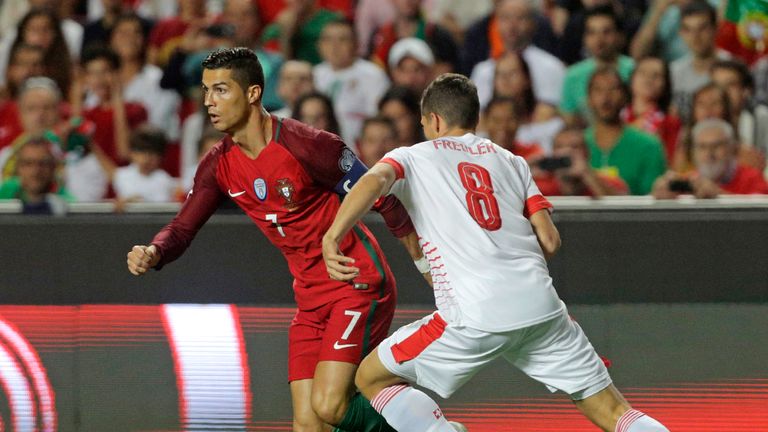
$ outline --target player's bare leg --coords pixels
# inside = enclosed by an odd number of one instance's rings
[[[453,432],[457,430],[446,420],[437,404],[426,394],[410,386],[400,377],[393,374],[386,369],[379,358],[377,350],[373,350],[362,362],[355,379],[355,383],[365,397],[369,399],[374,408],[383,416],[392,427],[401,432]]]
[[[350,398],[354,393],[354,379],[357,369],[357,365],[350,363],[335,361],[321,361],[316,366],[311,395],[311,406],[317,416],[326,423],[334,425],[339,424],[344,417],[348,407]]]
[[[609,432],[668,432],[667,428],[654,419],[632,408],[615,386],[611,384],[606,388],[588,398],[574,402],[580,411],[595,424],[604,431]]]
[[[322,421],[317,415],[312,408],[311,399],[313,383],[313,379],[305,379],[290,382],[290,386],[292,399],[293,413],[293,432],[327,432],[332,429]]]

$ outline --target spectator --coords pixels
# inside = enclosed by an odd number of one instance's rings
[[[0,10],[0,19],[2,26],[0,33],[3,37],[0,43],[1,61],[5,62],[8,58],[9,46],[17,37],[21,22],[30,11],[44,10],[48,11],[58,18],[58,25],[72,62],[77,61],[81,52],[80,49],[84,36],[83,26],[78,22],[70,18],[66,6],[71,1],[55,0],[23,0],[17,1],[7,0],[2,2]]]
[[[544,196],[589,196],[597,198],[607,195],[627,195],[628,187],[621,178],[606,175],[597,171],[590,166],[589,150],[585,141],[583,129],[573,127],[568,127],[559,132],[554,138],[552,158],[540,158],[536,160],[532,168],[535,182]]]
[[[15,50],[15,47],[21,44],[40,46],[45,52],[44,61],[44,75],[53,79],[64,94],[68,94],[69,89],[72,79],[73,66],[68,47],[61,29],[60,22],[56,14],[44,9],[33,9],[22,19],[9,50],[0,55],[1,66],[0,71],[5,72],[9,53]],[[0,80],[5,81],[4,75]]]
[[[147,112],[148,123],[158,128],[163,129],[170,139],[175,140],[179,138],[179,110],[181,101],[179,95],[172,91],[162,89],[159,84],[162,77],[162,70],[156,66],[146,62],[146,36],[143,29],[141,20],[135,13],[119,16],[115,23],[110,38],[110,48],[119,56],[119,65],[118,74],[122,89],[122,96],[125,101],[142,105]]]
[[[18,199],[22,201],[22,214],[62,214],[66,212],[66,202],[73,201],[73,197],[56,181],[57,153],[53,144],[43,138],[32,138],[25,141],[20,147],[17,154],[16,176],[9,179],[0,186],[0,199]]]
[[[557,58],[542,49],[532,45],[532,39],[536,26],[536,12],[530,0],[499,0],[495,12],[496,21],[499,34],[504,47],[504,52],[521,52],[530,69],[533,85],[534,94],[537,100],[555,107],[559,105],[561,96],[565,67]],[[485,106],[492,96],[495,66],[499,54],[476,65],[472,71],[471,78],[478,88],[478,94],[481,106]]]
[[[284,58],[301,60],[309,62],[313,65],[321,63],[321,59],[317,46],[322,30],[328,22],[342,18],[342,15],[319,6],[317,0],[286,0],[286,6],[273,23],[265,28],[262,37],[265,46],[269,49],[279,51]]]
[[[754,102],[754,82],[752,76],[744,63],[734,60],[718,60],[713,64],[710,72],[712,81],[725,90],[728,95],[732,116],[731,124],[737,125],[737,135],[743,148],[761,153],[759,163],[753,165],[760,168],[765,166],[765,155],[768,150],[768,106]]]
[[[692,94],[698,89],[710,81],[710,69],[719,56],[715,44],[715,34],[717,23],[716,10],[703,0],[694,0],[681,9],[681,19],[680,34],[688,49],[688,54],[670,63],[670,67],[673,96],[673,104],[676,108],[679,116],[684,120],[688,119],[690,115],[689,107]]]
[[[459,66],[458,47],[455,41],[449,32],[437,24],[427,22],[420,10],[422,0],[390,0],[395,8],[395,18],[390,22],[378,28],[374,34],[371,43],[371,60],[384,67],[388,64],[390,50],[397,41],[404,38],[415,37],[424,40],[431,48],[435,58],[435,64],[436,74],[457,70]]]
[[[691,133],[695,124],[706,119],[720,119],[730,122],[734,121],[728,95],[724,89],[720,88],[717,84],[710,82],[697,90],[694,94],[693,98],[690,118],[685,124],[679,137],[679,142],[676,148],[675,155],[671,165],[675,171],[683,173],[692,170],[692,138]]]
[[[464,40],[466,30],[472,25],[492,12],[494,1],[490,0],[476,0],[472,1],[462,0],[433,0],[428,2],[430,7],[425,7],[428,21],[437,23],[450,32],[455,40],[461,44]]]
[[[174,200],[177,187],[177,181],[161,168],[167,142],[165,134],[160,130],[153,128],[145,127],[133,132],[130,139],[130,165],[114,170],[113,185],[119,202],[169,202]]]
[[[359,41],[358,42],[358,54],[362,56],[367,56],[371,53],[370,45],[374,32],[379,28],[392,21],[395,16],[395,8],[391,1],[373,0],[358,0],[355,12],[354,22]]]
[[[564,122],[557,115],[557,110],[551,105],[537,101],[533,93],[532,80],[527,62],[518,52],[509,52],[498,59],[494,76],[494,98],[514,98],[521,110],[516,137],[517,142],[538,144],[545,154],[550,154],[552,147],[552,140],[555,134],[564,126]]]
[[[357,146],[360,160],[367,166],[371,167],[383,157],[388,152],[398,147],[398,136],[396,127],[393,121],[388,118],[381,116],[375,116],[366,119],[363,123],[360,139]]]
[[[2,169],[2,179],[14,175],[19,147],[31,138],[45,137],[48,141],[58,144],[60,150],[65,156],[65,169],[64,178],[67,189],[77,201],[96,201],[102,199],[107,191],[107,179],[103,164],[106,158],[98,148],[92,145],[91,137],[95,128],[94,124],[79,117],[74,117],[68,120],[62,119],[62,94],[53,80],[43,77],[34,77],[27,80],[22,86],[17,100],[21,126],[20,133],[11,144],[0,152],[0,169]]]
[[[413,91],[407,88],[395,86],[389,89],[382,98],[379,103],[379,115],[390,119],[396,126],[398,137],[398,146],[409,146],[424,141],[423,133],[420,122],[421,120],[421,114],[419,98]]]
[[[280,71],[277,89],[277,94],[285,106],[281,109],[271,112],[275,115],[288,118],[292,116],[296,102],[301,95],[314,90],[312,66],[309,62],[296,60],[289,60],[284,63]]]
[[[338,135],[340,134],[339,125],[334,112],[332,101],[325,95],[319,92],[313,91],[304,94],[297,99],[296,103],[293,118],[318,129],[323,130]]]
[[[147,113],[142,105],[130,102],[124,102],[119,74],[120,60],[116,53],[108,48],[93,47],[87,50],[83,55],[81,65],[84,73],[83,86],[85,101],[83,116],[95,124],[94,141],[115,164],[122,165],[129,157],[129,131],[144,123],[147,119]],[[79,112],[77,106],[74,112]]]
[[[516,137],[518,127],[520,123],[520,119],[524,114],[521,104],[515,100],[510,98],[494,98],[488,104],[483,113],[483,125],[489,139],[493,142],[517,155],[522,157],[529,161],[535,158],[543,156],[543,151],[539,145],[535,143],[528,143],[520,142]]]
[[[205,27],[206,15],[205,0],[178,0],[178,4],[179,10],[178,15],[166,18],[161,20],[155,24],[149,37],[147,52],[147,61],[160,67],[164,67],[168,62],[172,53],[181,42],[183,36],[190,27],[199,28]]]
[[[409,88],[419,95],[421,95],[433,78],[435,73],[434,71],[435,61],[432,51],[427,43],[417,38],[403,38],[394,44],[390,50],[389,55],[389,70],[394,85]]]
[[[389,86],[389,81],[384,72],[377,65],[356,56],[356,38],[352,23],[345,20],[330,21],[322,31],[319,46],[320,54],[324,61],[313,68],[314,84],[317,89],[328,96],[333,102],[335,114],[339,121],[341,129],[341,137],[351,146],[359,137],[363,119],[376,113],[378,101]]]
[[[681,19],[681,10],[686,6],[696,0],[650,0],[649,8],[638,31],[632,40],[630,47],[630,55],[636,59],[649,55],[657,55],[669,63],[687,54],[688,50],[680,35]],[[717,0],[712,0],[709,4],[717,4]]]
[[[108,45],[110,42],[110,36],[114,26],[121,15],[128,14],[133,12],[130,6],[122,0],[99,0],[103,12],[100,17],[87,23],[84,27],[83,34],[83,39],[81,52],[91,45]],[[144,35],[149,34],[154,23],[143,18],[139,18]]]
[[[620,76],[614,68],[604,67],[596,70],[589,81],[588,90],[588,100],[592,113],[593,123],[585,132],[585,139],[588,145],[591,166],[605,175],[612,177],[620,177],[629,187],[630,194],[643,195],[650,193],[654,180],[665,171],[666,164],[662,145],[657,137],[622,123],[620,112],[626,101],[626,91]]]
[[[694,174],[687,176],[671,171],[656,180],[653,189],[653,195],[659,199],[675,198],[683,193],[693,194],[696,198],[714,198],[724,194],[768,194],[768,184],[760,171],[737,161],[738,144],[731,124],[721,119],[706,119],[697,123],[692,130]]]
[[[608,66],[616,69],[623,80],[628,81],[634,67],[634,61],[629,57],[621,55],[622,31],[621,23],[609,5],[590,9],[585,12],[585,21],[584,44],[590,54],[590,57],[571,66],[567,69],[563,85],[564,91],[561,99],[560,110],[567,124],[575,124],[584,125],[590,111],[587,105],[587,85],[591,75],[596,68]]]
[[[667,161],[673,161],[676,147],[679,139],[680,130],[682,125],[680,119],[670,111],[671,97],[671,84],[668,66],[660,57],[648,56],[639,60],[630,78],[630,100],[628,105],[622,110],[621,115],[624,122],[641,130],[658,136],[664,145]]]
[[[521,17],[519,13],[510,13],[510,6],[504,0],[494,0],[493,13],[471,25],[466,32],[463,47],[461,51],[461,66],[459,70],[466,75],[471,74],[475,65],[488,59],[497,59],[509,49],[504,39],[510,37],[502,34],[502,29],[507,33],[510,26],[523,28],[523,32],[530,32],[530,35],[524,35],[532,45],[553,54],[557,53],[558,38],[555,34],[547,17],[535,10],[531,1],[523,0],[524,5],[518,3],[517,8],[524,8],[526,13],[530,10],[530,17]],[[515,21],[516,25],[509,21]]]
[[[7,79],[6,86],[0,89],[0,149],[11,143],[23,131],[16,102],[21,85],[29,78],[42,75],[44,68],[44,51],[39,47],[34,45],[18,44],[11,53],[10,60],[6,74]]]

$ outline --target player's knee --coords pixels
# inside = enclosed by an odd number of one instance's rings
[[[325,423],[335,425],[342,421],[347,407],[347,398],[346,394],[336,394],[332,392],[313,391],[311,400],[312,408],[316,415]]]

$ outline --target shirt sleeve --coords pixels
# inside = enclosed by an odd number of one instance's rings
[[[516,156],[510,154],[512,163],[516,170],[520,176],[525,189],[525,201],[523,209],[523,213],[526,218],[530,218],[534,214],[539,211],[545,209],[551,213],[553,209],[553,205],[542,195],[536,183],[533,178],[527,163],[522,157]]]
[[[300,142],[286,143],[292,153],[298,158],[309,175],[319,184],[326,188],[334,191],[343,197],[347,194],[358,180],[367,172],[367,168],[344,142],[338,136],[319,130],[317,135],[311,145],[298,145]],[[414,231],[412,223],[406,211],[398,200],[393,196],[380,198],[372,209],[381,214],[389,230],[397,237],[402,237]]]
[[[161,258],[156,268],[158,269],[180,257],[190,244],[201,227],[217,209],[224,195],[218,185],[216,174],[216,167],[220,153],[220,147],[216,151],[212,150],[201,162],[195,175],[193,187],[188,194],[186,199],[179,212],[170,223],[163,228],[154,238],[151,243],[157,247]]]

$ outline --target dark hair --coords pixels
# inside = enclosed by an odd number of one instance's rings
[[[164,155],[168,141],[164,132],[157,128],[144,126],[138,129],[131,134],[130,141],[130,151],[143,152],[153,153],[161,156]]]
[[[140,16],[132,12],[121,14],[117,17],[110,30],[108,40],[110,46],[112,46],[112,39],[115,29],[124,22],[136,22],[140,27],[144,39],[144,43],[139,54],[142,64],[146,63],[146,56],[149,34],[149,28],[147,24]]]
[[[680,18],[681,20],[689,16],[701,14],[705,14],[710,22],[713,26],[717,26],[717,14],[716,9],[704,0],[694,0],[681,8],[680,13]]]
[[[487,115],[493,107],[498,105],[511,104],[513,112],[518,121],[522,121],[527,114],[520,100],[515,98],[509,97],[500,97],[494,96],[488,103],[485,108],[483,112]]]
[[[614,76],[618,81],[621,89],[626,97],[628,93],[626,84],[621,77],[618,71],[615,67],[608,65],[603,65],[597,67],[592,74],[588,82],[588,94],[590,93],[598,76],[602,76],[607,75]]]
[[[97,45],[90,45],[83,53],[81,57],[81,66],[85,68],[90,63],[97,60],[104,60],[109,64],[113,71],[115,71],[119,69],[121,65],[121,61],[117,53],[107,46]]]
[[[612,20],[615,27],[616,32],[623,32],[623,24],[612,5],[608,4],[591,7],[591,8],[584,10],[584,22],[586,28],[586,23],[589,19],[589,18],[598,16],[602,17],[606,17]]]
[[[256,54],[251,49],[244,47],[236,47],[232,48],[223,48],[213,51],[203,60],[202,65],[204,69],[214,70],[217,69],[228,69],[232,71],[232,77],[242,88],[244,92],[252,85],[257,85],[261,87],[263,96],[265,81],[263,69]]]
[[[380,115],[374,115],[376,116],[366,118],[363,123],[361,128],[361,132],[360,136],[362,137],[364,130],[370,125],[375,124],[379,124],[383,125],[388,128],[393,135],[397,138],[397,129],[395,124],[390,118]]]
[[[14,46],[10,52],[7,68],[16,62],[16,56],[22,51],[35,51],[41,55],[43,65],[45,61],[45,51],[42,47],[25,43],[22,42]],[[20,87],[22,83],[17,84],[8,80],[6,84],[10,94],[14,99],[18,95]]]
[[[322,103],[328,116],[329,128],[325,131],[338,135],[340,134],[340,127],[334,111],[333,104],[330,98],[324,94],[316,91],[311,91],[301,95],[297,100],[293,109],[292,118],[301,121],[301,112],[304,104],[311,100],[317,100]]]
[[[662,64],[663,72],[662,72],[664,83],[661,94],[657,102],[657,106],[659,110],[665,113],[668,113],[672,98],[671,77],[668,63],[660,57],[652,55],[646,55],[637,60],[634,68],[630,77],[630,84],[638,70],[638,66],[643,62],[647,60],[657,60]],[[630,101],[633,96],[630,90]]]
[[[709,71],[713,71],[716,69],[726,69],[738,73],[742,87],[750,89],[754,89],[754,79],[747,66],[743,62],[736,60],[729,60],[721,59],[714,62]]]
[[[473,130],[478,124],[480,109],[476,86],[466,76],[453,73],[445,73],[433,80],[424,92],[421,103],[422,114],[435,113],[444,118],[449,125]]]
[[[528,83],[528,85],[524,91],[520,103],[524,113],[523,117],[528,117],[532,114],[536,106],[537,102],[533,89],[533,83],[530,70],[528,63],[519,51],[512,51],[506,53],[496,61],[497,66],[505,57],[515,57],[518,61]],[[495,85],[495,76],[494,78],[494,87]]]
[[[333,25],[340,25],[348,27],[351,31],[353,35],[353,38],[357,39],[357,32],[354,23],[348,18],[342,16],[333,19],[327,22],[323,27],[323,29],[328,26]]]
[[[61,28],[61,22],[57,15],[52,11],[48,9],[32,9],[22,18],[17,27],[18,31],[16,37],[11,47],[11,52],[17,46],[25,42],[24,37],[25,30],[31,20],[37,17],[42,16],[46,17],[51,24],[54,36],[51,46],[45,49],[44,61],[45,75],[53,79],[64,94],[68,94],[69,89],[72,79],[72,59]]]
[[[420,126],[421,111],[418,96],[412,89],[401,86],[393,86],[380,98],[378,105],[378,110],[381,114],[383,107],[391,102],[399,103],[409,112],[410,116],[413,121],[411,133],[412,136],[408,138],[409,142],[408,145],[423,141],[424,137],[422,128]],[[399,136],[400,132],[398,130],[398,140],[405,138]]]

